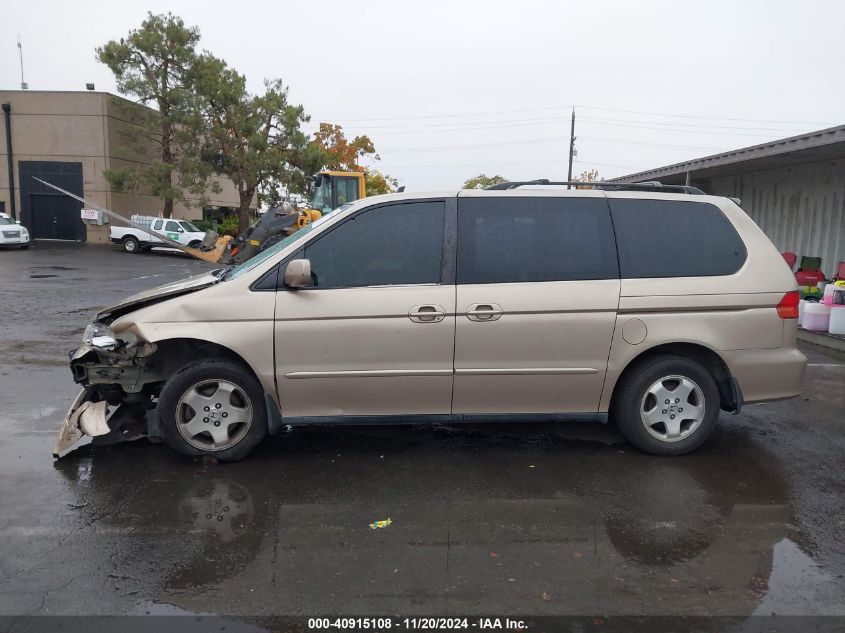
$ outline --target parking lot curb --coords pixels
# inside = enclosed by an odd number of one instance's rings
[[[845,353],[845,337],[838,336],[825,333],[811,331],[799,328],[797,332],[797,340],[804,342],[809,343],[832,350]]]

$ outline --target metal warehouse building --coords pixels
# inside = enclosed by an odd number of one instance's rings
[[[629,183],[656,179],[666,184],[692,184],[709,194],[739,197],[743,208],[767,234],[779,250],[793,252],[800,256],[818,256],[822,258],[822,269],[829,277],[833,275],[839,262],[845,260],[845,125],[826,129],[624,176],[612,181]]]
[[[0,210],[19,218],[34,238],[85,240],[96,242],[108,241],[107,225],[86,224],[80,219],[82,204],[43,185],[32,177],[43,179],[127,217],[133,213],[160,215],[163,206],[161,198],[141,192],[125,193],[113,191],[104,175],[104,171],[121,168],[138,161],[127,147],[125,129],[132,111],[144,107],[105,92],[0,91]],[[238,194],[230,181],[220,178],[221,193],[206,192],[210,207],[238,207]],[[174,217],[193,219],[202,217],[202,210],[194,205],[175,202]]]

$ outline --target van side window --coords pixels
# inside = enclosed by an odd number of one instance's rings
[[[168,221],[166,224],[166,231],[171,232],[179,232],[180,228],[177,222],[173,221]]]
[[[459,197],[458,214],[457,280],[461,284],[610,279],[619,277],[612,226],[606,201],[601,198],[523,197]]]
[[[153,225],[153,230],[161,230],[162,225],[163,221],[161,220],[156,220]]]
[[[445,213],[445,203],[441,201],[429,201],[386,205],[359,213],[310,243],[304,248],[304,257],[310,261],[316,288],[333,288],[419,284],[435,284],[440,282]]]
[[[645,278],[730,275],[738,271],[748,257],[745,245],[732,225],[719,208],[710,203],[668,200],[628,199],[609,199],[617,242],[621,278]]]

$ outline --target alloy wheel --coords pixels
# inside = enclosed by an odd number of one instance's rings
[[[176,418],[178,431],[191,446],[204,451],[220,451],[235,445],[247,434],[253,419],[253,409],[249,398],[243,389],[234,383],[224,380],[205,380],[190,387],[182,396],[177,405]]]
[[[677,442],[690,436],[700,427],[705,415],[705,398],[702,390],[696,382],[687,377],[679,375],[670,375],[656,380],[646,391],[642,399],[640,409],[640,418],[647,432],[653,437],[664,442]]]

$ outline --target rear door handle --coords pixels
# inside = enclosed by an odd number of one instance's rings
[[[437,323],[443,321],[446,315],[445,309],[439,305],[418,305],[411,308],[408,315],[411,321],[419,323]]]
[[[469,320],[479,322],[494,321],[499,319],[503,313],[501,306],[497,304],[471,304],[466,311],[466,315]]]

